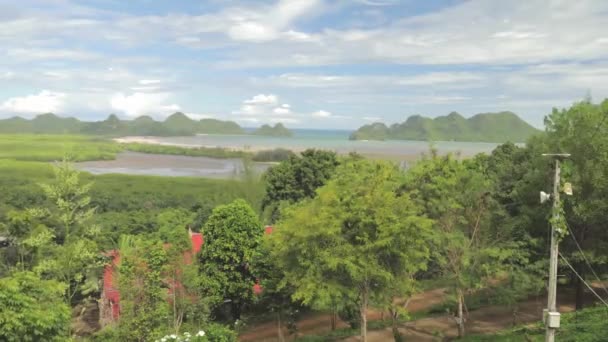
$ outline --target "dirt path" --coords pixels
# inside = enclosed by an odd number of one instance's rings
[[[406,339],[418,341],[438,341],[440,337],[453,338],[457,336],[457,329],[453,320],[443,313],[435,316],[423,318],[404,324],[400,330]],[[494,332],[512,327],[514,320],[512,311],[503,306],[487,306],[470,312],[467,327],[467,334],[482,334]],[[546,297],[540,296],[520,303],[517,318],[517,324],[522,324],[536,322],[542,318],[542,311],[546,304]],[[436,289],[413,295],[407,309],[412,313],[424,311],[444,301],[446,296],[444,289]],[[329,314],[314,314],[301,320],[297,324],[299,336],[326,333],[331,331]],[[268,322],[256,326],[240,336],[239,341],[277,341],[277,328],[275,322]],[[570,312],[574,310],[575,295],[571,289],[560,289],[558,299],[559,312]],[[372,342],[393,341],[391,328],[380,330],[368,331],[368,341]],[[370,310],[368,317],[370,321],[389,317],[376,310]],[[352,342],[359,341],[359,337],[351,337],[344,340],[346,342]],[[348,327],[344,321],[338,321],[338,327]],[[288,336],[287,331],[284,331],[284,336]],[[292,336],[287,340],[293,340]]]
[[[299,336],[328,333],[331,329],[331,318],[329,314],[314,314],[304,318],[297,322]],[[435,305],[442,303],[445,298],[445,289],[435,289],[414,295],[408,305],[409,312],[413,313],[423,311]],[[257,325],[239,336],[239,341],[262,341],[266,342],[277,341],[277,329],[276,322],[269,322]],[[375,310],[368,311],[368,321],[379,320],[383,318],[382,312]],[[343,328],[348,327],[348,324],[338,319],[337,328]],[[288,336],[287,332],[284,328],[284,336]]]
[[[425,341],[441,341],[443,337],[449,339],[457,337],[458,332],[454,321],[446,315],[429,317],[406,323],[400,330],[406,340]],[[491,333],[513,327],[514,318],[511,310],[503,306],[488,306],[470,312],[467,324],[467,334],[482,334]],[[546,297],[542,296],[519,303],[519,310],[516,323],[523,324],[537,322],[542,319],[542,312],[546,304]],[[572,290],[561,289],[558,298],[558,309],[561,313],[574,311],[575,296]],[[368,331],[368,342],[392,341],[393,337],[390,329]],[[344,342],[354,342],[360,340],[358,336],[345,339]]]

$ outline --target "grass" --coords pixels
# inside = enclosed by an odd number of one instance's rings
[[[116,143],[100,138],[71,135],[8,135],[0,134],[0,159],[11,159],[25,161],[48,161],[61,160],[64,156],[68,156],[75,161],[102,160],[109,160],[114,159],[117,153],[121,151],[121,147]]]
[[[569,342],[599,342],[607,340],[608,332],[608,308],[599,306],[586,309],[576,312],[562,314],[561,321],[561,327],[557,330],[556,341]],[[464,342],[497,342],[544,341],[545,328],[541,321],[533,325],[520,326],[512,329],[506,330],[496,334],[469,336],[461,340]]]
[[[285,160],[294,152],[280,148],[269,150],[264,150],[253,153],[249,152],[217,147],[188,147],[134,143],[124,143],[119,146],[125,150],[142,153],[159,154],[179,155],[197,157],[205,157],[226,159],[227,158],[248,158],[254,161],[261,162],[275,162]]]
[[[218,147],[214,148],[202,147],[186,147],[161,145],[134,143],[119,144],[123,149],[136,152],[155,154],[161,154],[180,155],[198,157],[229,158],[242,158],[249,155],[249,153],[242,151],[236,151]]]
[[[185,147],[134,143],[120,144],[102,137],[71,135],[40,135],[28,134],[16,135],[0,134],[0,159],[11,159],[23,161],[52,161],[61,160],[66,156],[75,161],[108,160],[115,159],[117,153],[124,151],[130,151],[143,153],[218,158],[224,159],[229,158],[249,158],[254,161],[261,162],[275,162],[287,159],[293,153],[287,150],[279,148],[271,150],[265,150],[254,153],[223,148],[193,147]]]

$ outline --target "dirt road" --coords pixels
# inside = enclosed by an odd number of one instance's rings
[[[434,316],[420,319],[402,325],[400,330],[407,339],[418,341],[437,341],[444,337],[451,338],[457,336],[457,329],[453,320],[446,314],[439,314]],[[467,324],[467,333],[476,334],[490,333],[512,327],[514,320],[512,310],[503,306],[487,306],[470,312]],[[546,300],[543,295],[520,303],[516,320],[517,324],[537,322],[541,319],[543,309],[546,305]],[[425,311],[434,306],[443,302],[446,297],[444,289],[435,289],[414,295],[408,306],[408,310],[412,313]],[[330,331],[330,316],[326,314],[315,314],[302,319],[297,323],[299,335],[323,334]],[[239,341],[277,341],[277,328],[275,322],[269,322],[255,326],[240,336]],[[568,289],[560,289],[558,303],[560,312],[569,312],[574,310],[574,293]],[[368,342],[392,341],[392,335],[390,328],[368,332]],[[368,317],[370,321],[389,317],[376,310],[370,310]],[[347,342],[359,341],[358,337],[351,337],[343,340]],[[338,327],[347,327],[346,322],[338,321]],[[284,336],[288,336],[287,331],[284,330]],[[292,336],[289,340],[293,340]]]

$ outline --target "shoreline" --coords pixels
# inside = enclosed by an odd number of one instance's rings
[[[115,142],[124,144],[133,143],[166,146],[170,146],[194,149],[198,148],[219,149],[236,152],[256,152],[273,150],[273,148],[258,147],[254,146],[241,147],[230,147],[215,145],[187,144],[181,143],[160,141],[161,137],[149,136],[128,136],[124,137],[111,139]],[[306,149],[300,149],[289,147],[283,147],[283,148],[291,151],[297,153],[304,151]]]
[[[199,148],[222,149],[227,151],[255,153],[263,151],[270,151],[280,147],[256,146],[248,145],[242,147],[213,145],[209,144],[192,144],[162,141],[163,137],[149,136],[124,136],[126,137],[114,138],[112,140],[117,143],[126,144],[133,143],[164,146],[170,146],[193,149]],[[371,159],[395,161],[414,161],[420,159],[423,154],[429,152],[417,153],[397,153],[374,151],[376,152],[359,152],[352,150],[341,150],[328,148],[306,147],[283,146],[279,148],[291,151],[295,153],[300,153],[310,148],[319,149],[323,149],[336,152],[339,155],[347,155],[354,152]]]

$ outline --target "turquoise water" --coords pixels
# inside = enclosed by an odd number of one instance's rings
[[[429,151],[431,143],[422,141],[403,141],[399,140],[381,141],[351,141],[347,139],[352,131],[340,130],[328,130],[294,129],[294,137],[272,137],[248,135],[201,135],[190,137],[164,137],[154,138],[164,143],[181,144],[197,146],[232,148],[238,149],[251,150],[282,148],[297,150],[303,150],[309,148],[325,149],[343,153],[356,152],[367,155],[390,156],[396,157],[417,155]],[[433,145],[440,153],[457,152],[467,156],[482,152],[490,152],[499,144],[493,143],[463,142],[434,142]]]

